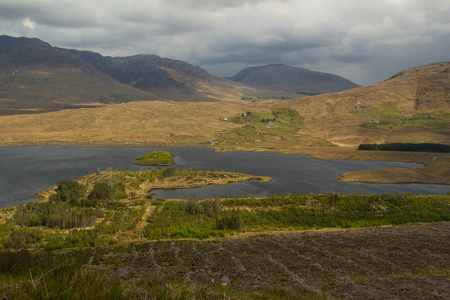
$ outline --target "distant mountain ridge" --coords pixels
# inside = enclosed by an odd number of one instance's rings
[[[320,73],[283,65],[273,65],[246,69],[233,76],[232,80],[216,77],[201,68],[182,61],[165,58],[150,54],[125,57],[106,57],[94,52],[54,47],[40,39],[22,37],[0,36],[0,97],[1,101],[0,114],[39,112],[64,108],[78,107],[139,100],[206,101],[221,101],[247,99],[292,98],[350,88],[358,86],[336,75]],[[303,77],[299,80],[299,69]]]
[[[288,92],[292,92],[301,95],[315,95],[325,93],[337,92],[358,87],[360,86],[340,76],[332,74],[313,71],[307,69],[290,66],[282,64],[272,64],[263,66],[246,68],[228,79],[243,83],[251,87],[268,89],[273,90],[280,90]]]
[[[77,56],[87,62],[100,71],[117,80],[122,83],[129,85],[144,91],[151,92],[159,98],[165,99],[175,95],[174,101],[178,97],[184,96],[186,100],[209,101],[216,100],[206,95],[202,95],[196,92],[197,84],[204,83],[220,85],[224,83],[224,79],[213,76],[199,67],[191,65],[186,62],[158,57],[160,56],[149,54],[145,55],[141,54],[128,57],[104,57],[97,53],[86,51],[70,50],[62,49]]]
[[[37,38],[13,37],[0,35],[0,101],[0,114],[31,113],[112,103],[140,100],[203,101],[216,101],[231,99],[240,99],[243,93],[254,93],[254,89],[225,79],[213,76],[203,69],[185,62],[162,58],[156,55],[139,55],[128,57],[104,57],[98,53],[57,48]]]
[[[0,144],[7,145],[61,143],[105,145],[156,145],[160,146],[177,145],[216,145],[217,149],[230,150],[259,149],[264,151],[268,149],[293,150],[311,146],[325,146],[333,144],[338,146],[355,147],[360,144],[385,143],[436,143],[448,145],[450,133],[450,61],[411,68],[401,72],[382,82],[372,85],[344,91],[294,99],[259,101],[250,102],[237,99],[233,101],[165,103],[161,101],[143,101],[131,102],[124,105],[112,105],[86,110],[73,110],[30,116],[0,116]],[[295,132],[285,131],[284,124],[265,124],[268,117],[283,112],[297,112],[301,117],[301,123]],[[33,75],[33,79],[46,80],[41,68],[38,73],[26,73]],[[10,75],[6,81],[23,74],[23,69],[14,76]],[[448,168],[440,170],[436,174],[448,174]],[[4,106],[11,101],[2,98],[0,103]],[[23,80],[17,89],[27,89]],[[245,112],[251,112],[251,118],[245,118]],[[226,139],[216,133],[228,133]],[[91,72],[100,72],[91,66]],[[77,89],[82,93],[84,85]],[[73,68],[71,73],[76,73],[77,69]]]
[[[0,114],[6,114],[32,110],[43,111],[58,109],[62,107],[77,107],[87,105],[113,102],[118,98],[135,99],[156,99],[156,96],[148,92],[121,83],[115,79],[100,71],[84,60],[66,51],[53,47],[49,44],[36,38],[14,38],[6,36],[0,36],[0,99],[3,99]]]

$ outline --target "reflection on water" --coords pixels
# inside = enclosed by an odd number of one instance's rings
[[[395,167],[417,167],[417,164],[389,162],[326,160],[310,158],[305,156],[273,153],[269,152],[216,152],[207,148],[185,148],[114,147],[53,146],[22,146],[18,147],[0,147],[0,207],[22,203],[36,199],[35,193],[47,188],[64,179],[75,179],[81,176],[109,168],[135,170],[146,168],[130,164],[138,155],[156,150],[170,151],[176,154],[175,161],[178,168],[233,171],[273,177],[274,181],[267,183],[254,182],[235,183],[224,186],[210,186],[194,189],[152,191],[158,198],[186,198],[195,194],[201,198],[210,198],[217,194],[222,197],[249,195],[266,195],[272,193],[329,193],[385,193],[408,192],[415,194],[445,194],[450,190],[449,185],[413,184],[375,184],[353,183],[337,183],[331,180],[344,172],[380,169]]]

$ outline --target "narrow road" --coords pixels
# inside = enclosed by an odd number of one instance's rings
[[[157,206],[155,206],[151,205],[152,201],[147,201],[145,211],[140,221],[139,222],[136,227],[136,233],[142,234],[142,233],[147,222],[147,218],[153,214]]]

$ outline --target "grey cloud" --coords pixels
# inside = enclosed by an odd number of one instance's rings
[[[74,28],[83,28],[91,24],[95,24],[97,19],[89,9],[89,6],[83,7],[73,7],[65,5],[63,2],[52,2],[51,5],[47,6],[43,3],[30,1],[28,2],[22,1],[17,3],[11,2],[0,3],[0,18],[21,21],[26,18],[37,24],[51,27]]]
[[[177,6],[182,6],[186,8],[195,10],[202,9],[210,10],[214,9],[232,8],[236,8],[246,6],[254,6],[263,3],[277,3],[292,2],[292,0],[217,0],[213,1],[205,0],[169,0],[168,3],[173,4]]]
[[[150,53],[175,59],[180,59],[203,67],[215,75],[230,76],[244,67],[274,63],[284,63],[320,71],[336,73],[360,84],[368,84],[378,82],[403,69],[421,64],[449,60],[450,36],[450,2],[446,0],[388,0],[370,1],[348,0],[132,0],[125,2],[117,0],[90,1],[86,0],[62,0],[58,1],[36,0],[3,0],[0,4],[0,31],[4,34],[37,37],[59,47],[68,47],[99,52],[105,55],[131,55],[139,53]]]

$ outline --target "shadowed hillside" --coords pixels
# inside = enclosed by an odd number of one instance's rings
[[[265,71],[277,75],[268,83],[263,81],[259,85],[250,80],[241,80],[242,83],[213,76],[201,68],[182,61],[174,60],[153,55],[138,55],[127,57],[105,57],[95,52],[61,49],[35,38],[15,38],[7,36],[0,36],[0,114],[34,113],[55,110],[103,105],[109,103],[120,103],[139,100],[204,101],[224,101],[257,100],[273,98],[280,99],[294,98],[303,95],[344,90],[357,86],[338,76],[284,66],[276,67],[277,71]]]
[[[199,67],[191,65],[185,62],[181,61],[162,58],[156,55],[138,55],[127,57],[104,57],[99,54],[87,51],[65,50],[81,58],[100,71],[116,79],[120,82],[154,94],[160,99],[167,99],[175,101],[217,101],[230,96],[237,98],[241,97],[241,90],[252,90],[221,78],[215,77]]]
[[[20,38],[13,38],[6,36],[0,36],[0,99],[1,103],[0,114],[33,112],[33,109],[46,111],[68,107],[74,107],[104,104],[123,99],[141,100],[156,99],[153,94],[121,83],[109,76],[99,71],[78,57],[56,48],[38,39]]]
[[[120,103],[139,100],[208,101],[229,100],[240,100],[243,94],[253,94],[258,93],[255,89],[224,79],[213,76],[201,68],[179,61],[162,58],[155,55],[140,55],[118,58],[105,57],[94,52],[61,49],[35,38],[16,38],[0,35],[0,114],[32,113],[72,108],[95,106],[111,103]]]
[[[327,93],[337,92],[358,87],[359,86],[346,79],[333,74],[317,72],[306,69],[289,66],[281,64],[274,64],[264,66],[247,68],[239,72],[229,79],[240,82],[252,87],[273,90],[281,90],[293,93],[298,96],[313,95]]]

